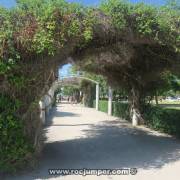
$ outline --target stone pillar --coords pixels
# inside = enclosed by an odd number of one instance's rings
[[[52,108],[53,103],[54,99],[55,90],[57,89],[57,82],[55,81],[52,85],[47,94],[47,107],[48,105],[47,110],[48,108],[47,113],[49,113],[49,112]]]
[[[132,114],[133,112],[132,121],[132,125],[134,126],[138,126],[139,124],[138,114],[137,114],[135,110],[133,110]]]
[[[99,100],[99,84],[97,82],[96,87],[96,109],[98,112]]]
[[[112,107],[113,93],[112,89],[109,85],[108,92],[108,115],[110,115],[111,117],[112,113]]]
[[[44,96],[45,102],[46,115],[49,115],[50,107],[50,98],[48,94],[47,94]]]
[[[45,104],[43,100],[42,99],[39,103],[40,111],[40,118],[43,124],[45,124],[46,117],[45,112]]]

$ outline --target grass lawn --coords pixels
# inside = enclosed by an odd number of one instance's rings
[[[180,110],[180,101],[173,101],[161,100],[163,101],[159,101],[159,106],[160,106],[167,109],[176,109]],[[155,104],[155,101],[152,101],[152,104]]]
[[[163,108],[170,109],[175,109],[180,110],[180,105],[178,106],[174,106],[162,105]]]

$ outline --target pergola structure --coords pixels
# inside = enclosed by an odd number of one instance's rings
[[[96,84],[96,110],[98,110],[99,100],[99,93],[100,89],[99,86],[99,82],[96,81],[92,79],[88,78],[84,76],[75,75],[71,75],[69,76],[61,77],[57,82],[59,87],[60,86],[69,85],[76,84],[74,85],[78,84],[76,85],[81,84],[79,83],[83,80],[86,80],[91,82],[95,84]]]
[[[96,109],[98,112],[99,103],[99,99],[100,89],[99,82],[84,76],[75,75],[71,75],[69,76],[65,76],[60,78],[53,83],[47,94],[43,97],[39,103],[41,111],[40,118],[41,118],[43,123],[45,123],[46,115],[46,114],[48,115],[50,110],[52,107],[54,96],[55,92],[59,86],[75,85],[79,85],[82,80],[86,80],[96,84]],[[112,115],[112,101],[113,91],[111,87],[109,85],[108,100],[108,115]]]

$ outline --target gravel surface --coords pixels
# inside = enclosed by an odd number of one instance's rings
[[[61,180],[107,180],[154,180],[180,180],[180,141],[174,138],[164,134],[158,133],[147,128],[141,127],[135,128],[129,123],[116,117],[108,116],[106,113],[98,112],[94,109],[81,107],[80,105],[60,104],[52,110],[44,130],[46,137],[46,143],[43,151],[42,156],[39,160],[39,164],[37,168],[31,172],[26,173],[12,177],[6,178],[9,180],[36,180],[47,179],[51,180],[56,179]],[[49,175],[48,169],[110,169],[133,168],[137,168],[138,171],[136,175],[106,175],[99,176],[66,175],[59,175],[55,176]]]

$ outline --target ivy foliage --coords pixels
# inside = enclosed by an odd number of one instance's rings
[[[7,55],[13,59],[23,58],[22,55],[42,54],[48,54],[53,55],[66,44],[70,40],[78,40],[78,46],[84,45],[90,41],[93,37],[93,28],[98,22],[95,17],[95,9],[88,7],[84,7],[81,5],[73,3],[68,3],[63,0],[57,0],[53,1],[49,0],[17,0],[17,7],[10,10],[0,7],[0,57],[7,59]],[[143,4],[144,3],[132,4],[123,0],[107,0],[102,3],[99,8],[102,12],[111,17],[112,23],[119,31],[126,31],[127,27],[131,27],[138,35],[151,37],[153,39],[164,44],[169,44],[179,51],[180,41],[180,30],[179,26],[180,22],[179,9],[173,4],[159,8]]]
[[[51,62],[56,54],[63,54],[66,50],[73,49],[73,54],[93,46],[99,46],[96,44],[101,44],[102,49],[106,44],[97,36],[104,35],[108,43],[115,39],[124,38],[128,38],[127,35],[131,35],[131,37],[137,36],[139,40],[144,38],[148,38],[155,44],[161,45],[175,54],[180,52],[180,13],[179,6],[173,3],[163,7],[154,7],[143,4],[132,4],[128,2],[119,0],[108,0],[103,2],[100,6],[95,8],[87,7],[74,3],[69,3],[64,0],[17,0],[17,6],[10,9],[0,7],[0,94],[0,163],[0,168],[5,171],[22,166],[28,160],[29,156],[33,150],[32,144],[28,144],[28,140],[23,131],[23,122],[21,118],[23,114],[20,110],[19,102],[27,103],[30,107],[31,100],[25,101],[29,95],[27,92],[34,92],[34,83],[31,79],[39,80],[38,73],[27,73],[26,64],[36,64],[38,60],[48,56],[52,57]],[[117,82],[119,82],[122,72],[120,68],[121,63],[115,62],[112,63],[106,59],[102,62],[93,60],[93,64],[87,60],[86,64],[91,64],[94,70],[98,67],[107,68],[104,72],[111,75],[109,69],[113,70],[111,65],[115,66]],[[151,55],[152,59],[147,61],[147,68],[153,58],[156,58],[154,62],[160,58],[162,60],[173,56],[164,54],[154,55],[155,50]],[[113,38],[109,27],[116,32],[117,37]],[[37,72],[45,70],[35,66],[32,70],[37,68]],[[134,76],[136,71],[139,67],[139,63],[136,70],[130,69]],[[145,53],[149,51],[148,47],[143,46]],[[142,52],[141,48],[139,51]]]
[[[28,159],[32,156],[33,150],[32,146],[29,143],[27,139],[23,135],[23,128],[24,130],[23,124],[20,119],[21,118],[17,117],[15,113],[21,104],[20,102],[12,100],[11,98],[2,94],[0,94],[0,138],[1,136],[0,145],[0,169],[4,172],[10,171],[13,172],[23,165],[27,164]]]
[[[165,45],[170,45],[175,48],[176,52],[180,50],[180,13],[179,2],[173,1],[164,6],[158,7],[142,3],[132,4],[127,1],[123,0],[108,0],[101,3],[100,9],[112,18],[112,22],[117,29],[122,30],[127,30],[127,28],[132,27],[136,34],[142,36],[149,37],[156,41]]]

